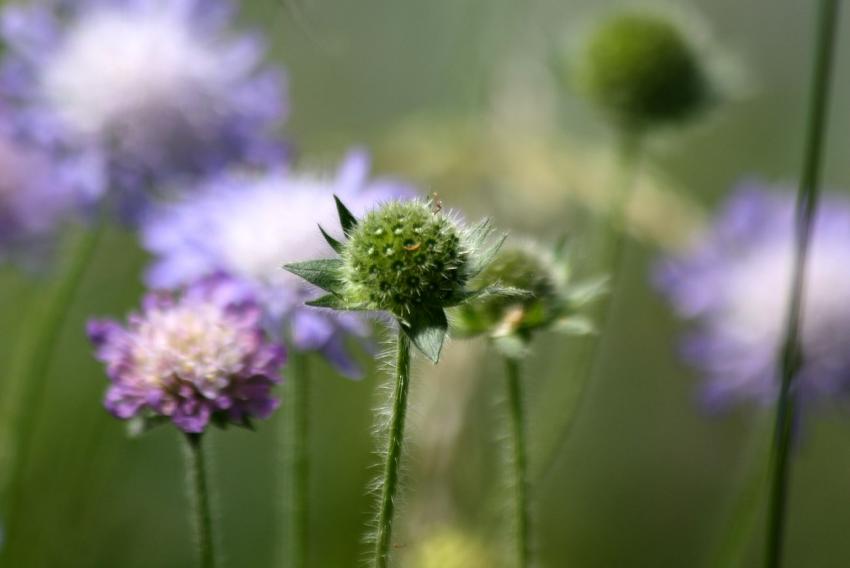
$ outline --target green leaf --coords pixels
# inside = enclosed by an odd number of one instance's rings
[[[336,253],[342,254],[343,247],[342,243],[338,241],[326,232],[320,224],[319,227],[321,233],[327,242]]]
[[[284,265],[284,269],[302,278],[324,290],[333,293],[338,293],[342,287],[342,283],[340,279],[340,273],[343,262],[339,259],[324,259],[318,260],[293,263]]]
[[[341,226],[342,226],[344,234],[348,237],[356,226],[358,221],[350,211],[335,194],[334,198],[336,205]]]
[[[400,322],[402,329],[409,337],[414,345],[430,360],[435,364],[439,361],[440,355],[445,339],[448,327],[446,315],[441,307],[425,308],[413,315],[405,322]]]
[[[368,308],[358,305],[349,304],[340,296],[332,293],[320,297],[314,300],[306,302],[306,305],[316,307],[333,309],[338,310],[360,311]]]

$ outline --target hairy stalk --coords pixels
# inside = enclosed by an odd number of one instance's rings
[[[383,473],[373,562],[374,568],[386,568],[389,564],[389,556],[397,491],[399,483],[404,432],[410,378],[411,348],[410,340],[403,331],[399,328],[397,343],[397,358],[395,372],[395,381],[389,427],[389,436]]]
[[[839,4],[839,0],[821,0],[820,4],[808,116],[803,165],[800,179],[796,209],[795,243],[792,279],[784,339],[778,359],[781,371],[781,385],[776,414],[768,520],[766,563],[767,568],[777,568],[781,565],[790,469],[789,458],[795,409],[795,402],[792,392],[794,378],[802,365],[804,356],[801,339],[802,308],[806,265],[819,195],[820,174],[824,142],[835,38]]]
[[[626,215],[638,174],[640,164],[641,132],[634,130],[627,130],[622,133],[618,152],[620,163],[617,196],[612,200],[599,253],[604,271],[609,275],[609,293],[600,299],[595,312],[596,319],[599,323],[599,335],[589,339],[576,356],[573,367],[568,371],[567,382],[575,385],[562,416],[567,420],[556,434],[553,442],[544,451],[538,466],[534,468],[534,479],[542,479],[553,467],[562,447],[566,444],[582,405],[589,385],[599,363],[599,356],[605,332],[610,322],[612,307],[617,295],[621,270],[624,263],[627,239],[626,228]]]
[[[185,437],[186,441],[185,447],[188,487],[192,509],[192,514],[196,540],[199,564],[200,568],[214,568],[216,560],[213,531],[213,523],[210,502],[210,493],[207,475],[207,466],[202,441],[202,434],[195,434],[187,433]]]
[[[514,470],[515,510],[516,519],[515,530],[515,542],[518,568],[527,568],[530,563],[530,539],[526,439],[526,428],[522,386],[518,359],[505,357],[506,371],[507,400],[509,410],[513,453],[512,462]]]
[[[22,352],[12,373],[13,399],[6,408],[11,419],[8,426],[11,434],[11,445],[8,469],[10,473],[3,497],[6,504],[6,516],[8,524],[8,547],[5,555],[7,559],[13,558],[23,505],[23,490],[35,428],[54,352],[81,282],[92,260],[103,231],[104,222],[101,218],[96,225],[81,235],[62,273],[58,278],[41,305],[41,310],[35,310],[36,316],[27,336],[22,342]]]
[[[285,498],[283,509],[285,513],[286,537],[282,542],[286,548],[282,551],[283,565],[289,568],[303,568],[307,563],[309,535],[309,453],[308,449],[309,431],[309,374],[308,355],[292,350],[287,368],[287,393],[283,435],[285,446],[284,478]]]

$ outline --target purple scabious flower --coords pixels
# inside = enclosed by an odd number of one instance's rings
[[[260,305],[236,282],[221,275],[215,275],[195,282],[178,295],[153,292],[144,297],[142,312],[130,314],[126,327],[109,320],[93,320],[88,323],[88,334],[96,349],[96,357],[105,364],[111,384],[106,394],[104,404],[115,417],[126,420],[136,417],[169,419],[186,433],[202,433],[209,423],[249,425],[252,418],[266,418],[277,408],[279,401],[270,394],[271,387],[280,381],[279,371],[285,360],[285,352],[282,346],[268,340],[261,326],[262,311]]]
[[[384,201],[413,196],[414,189],[396,180],[369,178],[369,160],[365,153],[357,151],[348,155],[335,177],[275,169],[261,174],[233,173],[208,182],[184,200],[155,208],[142,224],[142,243],[156,258],[146,275],[148,284],[155,287],[171,288],[210,273],[222,271],[238,279],[259,297],[266,310],[268,327],[273,333],[288,336],[298,350],[320,352],[345,375],[356,378],[361,371],[345,349],[345,336],[368,337],[369,327],[360,315],[341,314],[305,306],[304,301],[316,297],[316,288],[281,268],[284,263],[315,258],[327,254],[329,247],[317,229],[317,223],[328,229],[337,225],[333,195],[337,195],[358,215]]]
[[[0,104],[0,262],[11,259],[32,267],[40,264],[62,225],[77,217],[94,198],[99,179],[90,177],[93,171],[86,156],[76,155],[54,156],[26,139],[18,130],[11,113]]]
[[[792,268],[795,200],[792,192],[783,190],[774,192],[760,184],[744,184],[733,195],[707,233],[695,242],[688,252],[661,262],[656,272],[656,285],[666,294],[679,315],[695,322],[696,331],[684,341],[684,357],[705,372],[708,378],[703,398],[710,409],[723,409],[736,402],[748,400],[768,404],[776,400],[779,389],[777,358],[784,335]],[[795,382],[796,394],[801,401],[826,400],[847,392],[850,385],[850,199],[826,195],[819,206],[807,268],[801,333],[805,362]]]
[[[105,186],[124,192],[123,208],[135,207],[144,203],[142,190],[170,188],[233,163],[262,163],[279,158],[282,150],[270,137],[284,118],[282,73],[261,64],[265,46],[257,35],[233,35],[229,30],[234,10],[226,0],[38,0],[30,5],[9,5],[0,9],[0,43],[7,44],[7,53],[0,61],[0,93],[15,105],[15,111],[34,138],[53,149],[86,148],[99,153]]]

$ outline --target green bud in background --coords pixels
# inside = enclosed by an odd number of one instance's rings
[[[624,128],[638,130],[662,124],[686,120],[704,110],[712,100],[713,94],[708,72],[697,49],[673,21],[649,12],[633,11],[616,15],[602,22],[591,34],[573,66],[570,78],[579,92],[610,116]]]
[[[487,335],[507,355],[514,357],[523,355],[535,332],[548,330],[576,334],[585,334],[594,331],[591,322],[580,313],[582,307],[605,292],[605,282],[599,281],[578,285],[570,284],[569,263],[562,250],[545,248],[530,240],[514,241],[502,248],[491,263],[472,282],[473,286],[497,285],[529,292],[524,296],[483,296],[458,308],[454,319],[457,330],[466,336]]]

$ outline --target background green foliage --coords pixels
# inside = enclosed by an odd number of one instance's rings
[[[545,78],[549,48],[567,32],[581,34],[594,16],[615,3],[586,0],[357,0],[245,0],[244,20],[265,30],[290,74],[293,112],[288,129],[306,163],[330,163],[352,142],[378,148],[378,169],[415,178],[440,194],[447,206],[462,207],[471,219],[493,213],[500,225],[546,236],[575,231],[579,259],[589,223],[586,212],[565,196],[549,196],[545,218],[529,205],[526,189],[468,177],[439,185],[400,159],[389,141],[402,123],[416,116],[428,127],[440,121],[471,127],[481,134],[504,117],[490,112],[496,98],[528,73]],[[604,339],[602,364],[572,439],[535,493],[541,566],[674,568],[700,565],[728,509],[757,415],[751,409],[720,417],[703,416],[693,405],[695,376],[678,362],[675,351],[677,325],[646,282],[655,246],[633,243],[628,252],[623,295],[616,300],[613,329]],[[26,533],[31,567],[184,567],[192,564],[178,435],[166,427],[134,441],[99,405],[106,381],[81,331],[88,315],[123,314],[138,302],[144,257],[131,235],[113,229],[101,247],[64,332],[39,409],[37,444],[26,483]],[[747,68],[745,96],[716,113],[707,123],[679,134],[676,143],[655,146],[648,158],[691,198],[711,208],[737,180],[747,176],[794,181],[799,164],[813,14],[810,3],[793,0],[702,0],[690,3],[706,17],[723,49],[741,55]],[[454,341],[436,373],[418,358],[412,403],[419,431],[446,426],[424,404],[429,385],[441,385],[437,399],[450,406],[462,383],[472,380],[458,439],[445,467],[426,451],[411,451],[408,507],[398,539],[401,553],[416,547],[425,534],[448,522],[472,528],[495,547],[501,539],[498,467],[496,400],[503,382],[500,364],[470,367],[463,357],[484,353]],[[345,381],[317,360],[313,412],[312,566],[327,568],[356,566],[362,555],[361,534],[371,510],[366,488],[374,464],[370,431],[379,376],[373,372],[362,382]],[[835,411],[806,427],[794,473],[787,566],[841,567],[850,559],[850,439],[846,417]],[[281,456],[275,419],[251,433],[238,430],[212,434],[219,517],[229,567],[270,566],[280,544],[275,522],[278,491],[274,475]],[[532,436],[548,436],[547,425],[558,410],[539,402],[558,399],[575,340],[558,336],[542,339],[528,369]],[[16,354],[16,342],[39,304],[43,286],[5,267],[0,275],[0,368],[8,370]],[[850,43],[841,41],[825,179],[835,188],[849,185],[846,155],[850,136]],[[559,127],[581,146],[603,147],[611,141],[597,114],[569,94],[558,106]],[[417,495],[445,498],[448,510],[416,515]],[[750,543],[758,554],[761,532]],[[471,151],[470,164],[483,156]]]

